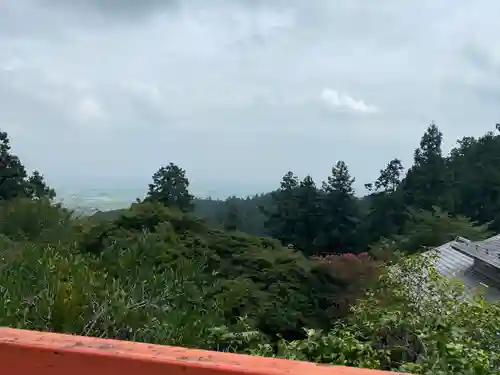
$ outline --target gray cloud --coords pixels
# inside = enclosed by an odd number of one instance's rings
[[[170,11],[178,9],[179,5],[179,0],[143,0],[139,1],[133,0],[95,0],[77,1],[55,0],[38,0],[41,6],[47,6],[77,13],[81,16],[82,12],[114,18],[132,20],[144,17],[159,12]]]
[[[496,38],[500,30],[495,14],[500,10],[500,3],[488,0],[423,1],[412,3],[383,0],[371,3],[359,0],[332,2],[278,1],[132,1],[5,0],[0,7],[0,124],[12,135],[15,148],[30,167],[40,168],[51,182],[68,190],[70,185],[91,186],[126,184],[145,186],[151,173],[161,164],[173,160],[187,169],[196,192],[250,193],[275,187],[281,175],[291,169],[302,175],[310,172],[318,181],[325,178],[336,159],[346,159],[360,186],[376,177],[378,170],[393,157],[402,157],[407,165],[425,127],[433,120],[443,129],[448,149],[458,137],[491,130],[500,117],[499,54]]]

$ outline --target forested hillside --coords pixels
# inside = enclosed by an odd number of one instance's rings
[[[309,176],[297,176],[291,171],[286,173],[275,191],[253,197],[241,198],[232,197],[224,201],[195,199],[195,213],[225,228],[240,230],[251,234],[268,235],[287,244],[292,244],[309,254],[328,253],[363,252],[383,238],[396,236],[408,231],[422,211],[439,215],[446,213],[455,218],[463,216],[479,224],[486,224],[491,231],[500,232],[500,135],[490,132],[481,137],[462,137],[448,155],[444,155],[442,149],[443,135],[435,124],[431,124],[421,139],[419,148],[415,150],[413,164],[405,167],[398,158],[391,159],[380,171],[378,180],[364,184],[371,194],[360,199],[355,196],[353,187],[354,179],[349,172],[347,163],[339,160],[333,165],[331,174],[322,182],[316,182]],[[419,245],[433,245],[440,242],[424,242]],[[465,237],[468,233],[464,228],[462,233]]]
[[[55,194],[38,171],[28,175],[19,158],[12,154],[7,133],[0,133],[0,326],[16,327],[278,357],[422,374],[495,374],[500,366],[500,304],[486,302],[479,294],[471,301],[461,285],[438,274],[430,256],[421,253],[458,235],[478,240],[500,230],[500,135],[489,133],[479,138],[464,137],[448,156],[441,153],[442,134],[433,123],[423,136],[412,165],[405,170],[398,159],[389,160],[375,182],[366,185],[371,194],[359,200],[354,194],[352,177],[345,162],[334,162],[331,175],[321,184],[310,177],[287,172],[274,192],[247,198],[232,197],[225,201],[197,200],[191,195],[187,171],[171,162],[160,167],[145,190],[145,198],[122,210],[80,218],[54,200]]]

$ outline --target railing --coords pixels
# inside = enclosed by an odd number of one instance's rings
[[[295,361],[216,352],[200,350],[94,338],[5,328],[0,328],[0,375],[7,375],[372,375],[397,374],[381,371],[315,364],[307,362]]]

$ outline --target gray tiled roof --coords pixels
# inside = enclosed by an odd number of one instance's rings
[[[460,241],[451,241],[436,248],[438,255],[435,263],[438,270],[442,275],[452,279],[457,279],[462,282],[468,291],[472,292],[482,287],[487,286],[485,293],[485,298],[489,300],[496,300],[500,301],[500,290],[492,285],[490,280],[473,269],[474,262],[473,258],[463,254],[453,249],[451,245],[459,245]],[[500,235],[484,240],[482,244],[487,244],[493,246],[497,245],[500,246]]]

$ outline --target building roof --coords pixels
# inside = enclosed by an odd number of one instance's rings
[[[437,258],[435,262],[437,270],[444,276],[453,279],[458,279],[463,283],[467,291],[471,293],[480,288],[487,286],[485,293],[485,298],[489,300],[500,301],[500,290],[497,286],[492,286],[492,281],[473,268],[474,262],[474,258],[456,250],[457,248],[469,245],[475,247],[476,244],[482,248],[487,247],[493,250],[500,251],[500,234],[480,242],[471,242],[465,239],[460,238],[454,241],[451,241],[436,248],[437,254]]]

